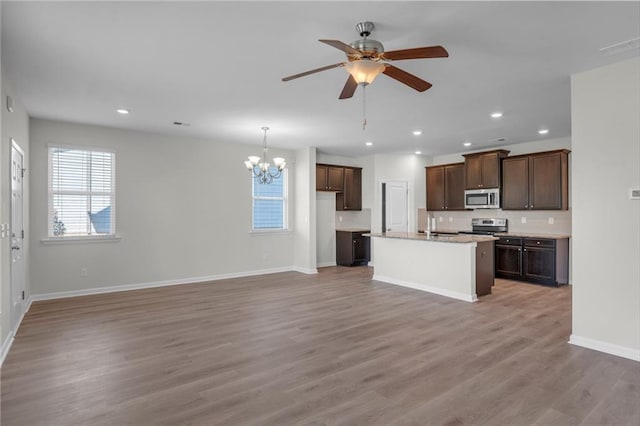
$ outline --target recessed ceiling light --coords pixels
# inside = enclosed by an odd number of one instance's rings
[[[117,113],[125,115],[130,113],[130,111],[126,109],[116,109]]]
[[[411,133],[413,133],[413,135],[418,136],[422,134],[422,131],[420,130],[415,130]]]
[[[538,132],[540,135],[544,135],[549,133],[549,130],[547,129],[542,129],[538,130]]]
[[[472,143],[470,142],[465,142],[462,144],[466,147],[468,147],[472,145]]]
[[[418,155],[422,154],[422,152],[420,151],[415,151],[415,154]]]
[[[503,114],[502,112],[493,112],[492,114],[491,112],[491,117],[494,118],[500,118],[504,115]]]
[[[373,144],[373,142],[365,142],[365,145],[368,146],[372,146]]]

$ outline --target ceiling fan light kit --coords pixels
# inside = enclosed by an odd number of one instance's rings
[[[375,27],[370,20],[356,24],[356,30],[362,38],[349,44],[336,40],[321,39],[319,41],[346,53],[347,61],[311,70],[283,78],[282,81],[288,81],[330,69],[344,67],[350,75],[338,99],[347,99],[352,97],[358,85],[365,86],[372,83],[375,78],[381,73],[420,92],[427,90],[432,86],[429,82],[396,67],[389,62],[393,61],[411,59],[420,59],[448,57],[448,52],[441,46],[430,46],[385,52],[383,44],[379,41],[367,38]]]
[[[372,83],[376,77],[384,71],[386,67],[383,63],[365,59],[356,61],[346,63],[344,67],[359,85],[367,85]]]

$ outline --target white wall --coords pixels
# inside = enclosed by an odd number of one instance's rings
[[[330,192],[316,191],[316,209],[317,213],[316,220],[316,243],[317,267],[336,266],[336,198],[335,193]]]
[[[305,273],[317,273],[316,264],[316,207],[315,184],[315,171],[316,155],[315,148],[304,148],[296,151],[295,181],[290,181],[294,184],[295,194],[293,203],[295,207],[294,230],[295,234],[294,243],[294,266],[296,270]]]
[[[372,232],[382,232],[382,195],[381,186],[383,182],[392,181],[404,181],[408,182],[408,192],[409,232],[417,232],[417,208],[426,205],[426,185],[425,172],[424,168],[429,161],[428,157],[415,155],[382,155],[374,155],[374,166],[372,218]]]
[[[573,217],[573,280],[576,285],[573,294],[573,326],[572,343],[639,360],[640,354],[640,200],[629,200],[629,188],[640,188],[640,59],[637,58],[572,76],[572,82],[573,183],[572,187]]]
[[[209,140],[171,136],[44,120],[34,118],[31,122],[31,248],[32,293],[39,294],[93,290],[97,288],[171,281],[185,281],[230,275],[290,269],[293,264],[294,233],[251,234],[251,179],[243,163],[248,155],[260,153],[260,145],[241,145]],[[47,234],[47,146],[49,142],[116,149],[116,211],[117,233],[123,237],[119,242],[44,245],[41,241]],[[270,155],[286,157],[290,162],[295,153],[270,147]],[[295,204],[291,182],[289,193],[291,205]],[[87,268],[88,276],[80,277],[80,268]],[[290,179],[295,180],[295,170]]]
[[[29,183],[31,179],[31,173],[29,161],[29,118],[24,107],[11,88],[10,83],[3,78],[0,103],[1,113],[0,171],[0,224],[11,224],[11,181],[10,174],[11,152],[11,137],[17,142],[25,153],[24,162],[27,173],[23,181],[23,211],[25,220],[23,225],[27,238],[31,232],[29,225]],[[1,314],[0,329],[0,342],[4,356],[14,332],[14,328],[16,324],[12,324],[11,305],[11,240],[8,236],[0,240],[0,310]],[[23,242],[22,253],[24,259],[26,299],[28,299],[30,292],[30,276],[27,266],[29,258],[30,247],[28,238]],[[14,112],[9,112],[6,107],[7,96],[12,96]],[[12,317],[19,318],[24,312],[18,312]]]

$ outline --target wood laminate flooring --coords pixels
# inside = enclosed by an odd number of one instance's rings
[[[551,288],[497,279],[493,292],[476,303],[466,303],[415,290],[371,281],[371,268],[328,267],[316,275],[288,273],[38,302],[33,303],[21,326],[2,369],[1,425],[284,425],[296,424],[429,425],[570,425],[640,425],[640,367],[635,362],[567,344],[571,329],[571,287]]]

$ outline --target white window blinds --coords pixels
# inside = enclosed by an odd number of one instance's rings
[[[288,174],[286,168],[279,177],[273,179],[272,183],[268,184],[261,184],[257,178],[252,177],[253,213],[253,230],[282,230],[287,229],[287,194]],[[276,168],[272,166],[270,170],[274,175],[277,171]]]
[[[73,237],[95,235],[115,235],[115,153],[102,151],[59,146],[49,146],[49,237]]]

